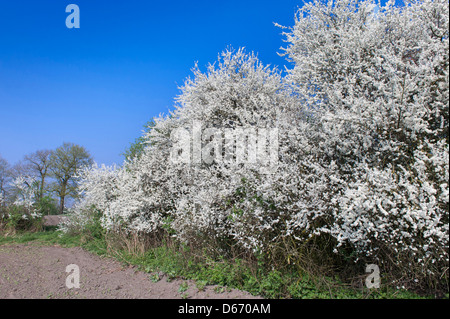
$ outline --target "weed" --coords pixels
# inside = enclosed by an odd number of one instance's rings
[[[181,283],[179,287],[178,292],[181,293],[185,292],[189,287],[188,283],[185,281]]]
[[[161,279],[159,273],[155,273],[150,276],[150,280],[154,283],[158,282]]]
[[[214,288],[214,292],[219,293],[224,293],[225,291],[225,287],[221,286],[217,286]]]
[[[196,287],[198,290],[199,291],[204,291],[207,284],[207,281],[203,280],[197,280],[196,283]]]
[[[185,293],[181,295],[181,298],[184,299],[188,299],[189,298],[189,294],[187,293]]]

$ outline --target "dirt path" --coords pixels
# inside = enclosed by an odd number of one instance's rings
[[[124,298],[175,299],[180,298],[211,299],[215,298],[226,299],[236,298],[241,299],[256,298],[247,293],[235,290],[218,293],[213,286],[206,286],[202,292],[197,288],[195,282],[187,280],[176,279],[169,281],[165,275],[159,274],[160,280],[154,283],[155,274],[149,274],[132,267],[124,268],[120,262],[109,258],[104,258],[85,251],[81,248],[64,248],[57,246],[40,246],[29,242],[29,244],[10,244],[0,246],[0,298],[65,298],[87,298],[91,299],[104,298]],[[66,273],[66,267],[71,264],[77,265],[79,270],[79,288],[67,288],[66,283],[67,277],[72,278],[75,273],[71,271]],[[68,282],[74,283],[75,279]]]

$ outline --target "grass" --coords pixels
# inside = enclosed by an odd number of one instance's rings
[[[29,233],[18,233],[13,236],[4,237],[0,235],[0,245],[14,243],[35,243],[41,245],[58,245],[64,247],[73,247],[78,246],[98,255],[105,255],[115,258],[124,263],[133,265],[148,273],[151,280],[156,281],[160,279],[153,273],[158,272],[164,272],[168,281],[178,277],[195,280],[197,289],[203,290],[206,285],[217,285],[219,290],[234,288],[247,291],[255,295],[259,295],[268,298],[337,299],[412,299],[425,297],[406,291],[393,289],[383,284],[381,289],[356,289],[342,283],[336,278],[312,278],[304,273],[262,269],[256,271],[239,259],[229,260],[222,259],[218,260],[205,259],[200,263],[194,257],[168,245],[164,245],[154,248],[150,248],[140,254],[125,248],[111,249],[110,245],[103,236],[94,236],[88,237],[77,235],[67,235],[59,233],[54,227],[46,227],[43,232]],[[184,292],[187,287],[180,287],[180,293]]]

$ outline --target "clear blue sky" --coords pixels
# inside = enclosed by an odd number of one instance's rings
[[[12,164],[22,159],[24,155],[39,149],[53,149],[65,142],[71,142],[86,146],[98,163],[121,164],[123,160],[121,154],[141,132],[143,124],[155,116],[172,108],[174,98],[179,92],[178,88],[190,74],[196,60],[201,67],[216,60],[218,54],[230,45],[236,48],[243,46],[258,54],[263,63],[282,67],[288,62],[277,54],[283,43],[282,30],[274,26],[274,22],[287,26],[293,26],[295,11],[303,3],[299,0],[156,1],[56,0],[16,0],[12,1],[0,0],[0,155]],[[68,29],[65,24],[66,16],[65,8],[72,2],[80,7],[80,29]]]
[[[229,45],[236,47],[245,46],[248,50],[257,52],[264,63],[281,66],[285,64],[285,59],[276,55],[283,43],[280,29],[274,26],[273,21],[285,25],[293,25],[295,11],[300,1],[294,0],[160,1],[50,0],[28,1],[18,0],[12,1],[0,0],[0,155],[12,164],[22,159],[24,155],[39,149],[53,149],[67,141],[85,146],[100,164],[122,163],[121,153],[140,133],[144,123],[160,113],[172,108],[174,98],[179,92],[178,88],[190,74],[196,60],[201,67],[217,59],[217,55]],[[80,7],[80,29],[67,29],[65,7],[72,2]]]

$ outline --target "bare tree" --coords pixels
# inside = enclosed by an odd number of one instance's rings
[[[28,172],[32,175],[37,177],[39,182],[38,194],[38,199],[42,199],[44,195],[45,189],[45,180],[48,176],[49,171],[51,163],[51,156],[54,151],[48,150],[40,150],[25,156],[24,160],[25,166]]]

